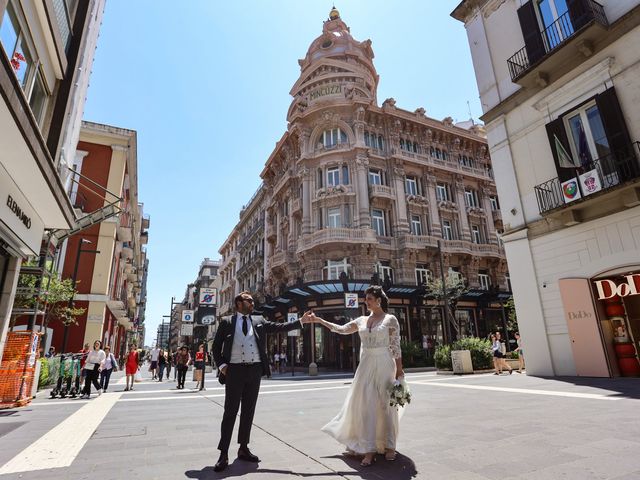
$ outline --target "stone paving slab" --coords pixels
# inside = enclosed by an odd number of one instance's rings
[[[397,461],[388,463],[381,455],[372,467],[362,468],[358,460],[341,456],[342,447],[319,430],[339,409],[348,389],[324,390],[304,387],[312,382],[325,381],[331,386],[349,386],[350,378],[298,380],[283,378],[264,381],[265,391],[285,390],[289,393],[260,395],[250,447],[263,461],[258,465],[236,460],[234,444],[230,450],[232,465],[223,473],[213,473],[223,402],[223,398],[207,398],[195,392],[196,399],[186,400],[183,391],[157,392],[176,386],[168,382],[144,382],[135,387],[144,393],[124,394],[111,410],[70,467],[0,476],[0,480],[11,479],[134,479],[139,480],[244,478],[261,480],[299,478],[322,479],[462,479],[466,480],[525,479],[640,479],[640,381],[627,379],[596,380],[535,378],[522,375],[451,377],[425,373],[409,376],[408,380],[444,383],[440,386],[412,384],[414,399],[401,420]],[[44,402],[57,402],[39,398],[34,405],[8,416],[0,416],[0,422],[27,422],[1,437],[0,464],[4,463],[29,444],[79,408],[82,403],[35,405]],[[453,388],[454,384],[614,396],[624,399],[616,400],[535,395],[510,391],[493,391]],[[121,401],[128,398],[168,397],[168,400]],[[217,394],[214,382],[203,394]]]

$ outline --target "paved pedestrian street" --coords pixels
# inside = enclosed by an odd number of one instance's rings
[[[213,471],[225,393],[214,377],[207,380],[205,391],[188,389],[176,390],[174,381],[158,383],[147,379],[130,392],[123,392],[124,380],[119,373],[113,379],[112,391],[90,400],[49,399],[45,391],[27,408],[0,412],[0,480],[11,479],[164,479],[206,479],[238,477],[263,480],[296,478],[325,479],[528,479],[640,479],[640,382],[632,379],[544,379],[517,375],[479,375],[457,377],[425,372],[406,375],[414,397],[401,419],[397,461],[388,463],[380,454],[372,467],[361,467],[358,460],[341,455],[343,448],[319,429],[339,410],[352,378],[347,375],[328,377],[289,377],[285,375],[262,383],[250,447],[262,459],[258,465],[237,460],[232,446],[229,469],[218,474]]]

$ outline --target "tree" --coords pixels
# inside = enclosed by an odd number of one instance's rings
[[[507,324],[507,328],[509,332],[518,332],[518,326],[516,310],[513,296],[510,296],[508,300],[504,303],[504,307],[507,313],[508,319]]]
[[[441,279],[428,279],[425,285],[426,292],[425,297],[437,300],[439,303],[444,304],[445,294],[448,301],[450,319],[449,317],[448,321],[459,334],[460,328],[454,314],[459,298],[468,292],[468,288],[465,283],[459,275],[446,275],[444,287]]]
[[[65,325],[77,325],[76,317],[83,314],[86,309],[82,308],[76,308],[72,303],[69,307],[69,301],[73,299],[77,291],[71,279],[60,279],[55,269],[49,276],[43,279],[43,285],[39,288],[40,274],[21,274],[18,280],[18,287],[14,302],[14,308],[21,309],[39,309],[37,313],[43,316],[42,326],[46,330],[51,318],[57,318]]]

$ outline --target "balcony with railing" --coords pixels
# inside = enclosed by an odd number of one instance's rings
[[[639,179],[640,175],[640,142],[634,142],[626,149],[609,154],[592,161],[581,169],[583,174],[592,171],[597,172],[598,181],[594,180],[594,193],[585,192],[581,186],[576,192],[570,191],[563,191],[562,181],[558,178],[551,179],[534,187],[536,197],[540,214],[545,214],[569,207],[574,207],[599,197],[605,192],[620,188]],[[571,200],[571,197],[577,197],[579,193],[579,198]],[[600,189],[596,189],[599,182]]]
[[[371,184],[370,183],[369,188],[370,197],[379,197],[393,199],[394,195],[390,187],[385,185]]]
[[[546,71],[564,67],[573,67],[587,57],[593,54],[594,45],[605,35],[609,24],[603,6],[594,0],[574,0],[567,12],[561,15],[541,32],[536,20],[534,26],[528,27],[522,26],[525,45],[507,60],[508,68],[512,81],[522,84],[525,79],[531,73],[539,70],[543,63]],[[580,42],[577,46],[582,55],[576,55],[575,49],[561,48],[570,42],[577,42],[579,38]],[[548,81],[544,79],[546,74],[540,72],[539,81],[543,86]]]
[[[364,229],[341,227],[339,228],[326,228],[313,232],[312,234],[306,235],[298,241],[298,251],[305,250],[317,246],[332,243],[375,243],[376,239],[373,230],[369,229]]]
[[[437,248],[437,238],[429,235],[420,235],[407,234],[397,237],[397,247],[403,249],[421,249],[429,247]]]

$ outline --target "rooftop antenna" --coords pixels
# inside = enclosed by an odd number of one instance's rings
[[[475,125],[474,119],[473,119],[470,107],[470,103],[467,99],[467,105],[470,119],[472,123],[472,125]]]

